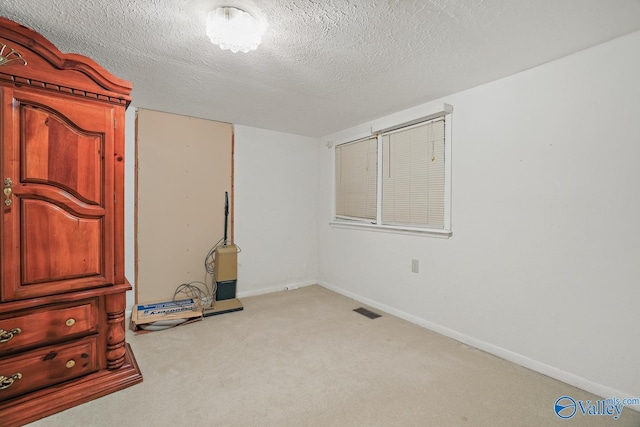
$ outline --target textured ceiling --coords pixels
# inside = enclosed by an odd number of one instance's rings
[[[62,51],[88,55],[117,76],[133,82],[133,106],[317,137],[530,68],[588,47],[640,29],[640,0],[399,0],[376,1],[354,0],[137,0],[1,0],[0,14],[40,32]],[[220,5],[235,6],[250,12],[269,24],[260,48],[247,54],[223,51],[209,42],[205,32],[206,12]]]

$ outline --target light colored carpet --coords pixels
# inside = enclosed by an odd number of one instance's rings
[[[389,315],[373,320],[351,311],[361,304],[318,286],[241,299],[245,310],[206,318],[202,321],[163,331],[128,336],[144,377],[143,383],[38,421],[29,426],[65,427],[76,426],[279,426],[492,426],[640,426],[640,413],[625,407],[620,419],[575,415],[571,420],[561,420],[554,413],[553,405],[560,396],[569,395],[575,399],[596,401],[598,397],[470,347]]]

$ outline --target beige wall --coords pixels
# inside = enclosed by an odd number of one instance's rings
[[[204,260],[209,250],[224,236],[224,192],[228,190],[231,200],[233,129],[229,124],[148,110],[138,109],[137,114],[137,190],[136,195],[137,211],[136,234],[136,304],[171,299],[180,284],[205,280]],[[228,232],[231,237],[231,218]]]

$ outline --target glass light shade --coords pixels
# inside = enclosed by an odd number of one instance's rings
[[[246,52],[256,49],[260,43],[263,29],[258,20],[248,13],[236,8],[228,7],[222,7],[209,12],[207,22],[207,34],[213,44],[219,45],[221,49],[236,52]]]

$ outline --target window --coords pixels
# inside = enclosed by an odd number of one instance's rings
[[[451,235],[450,212],[450,119],[446,115],[450,110],[445,111],[405,124],[375,132],[375,135],[337,145],[335,149],[335,216],[334,225],[368,227],[382,230],[443,235]]]
[[[374,137],[341,145],[336,148],[336,218],[356,220],[367,220],[375,222],[377,214],[377,138]]]

